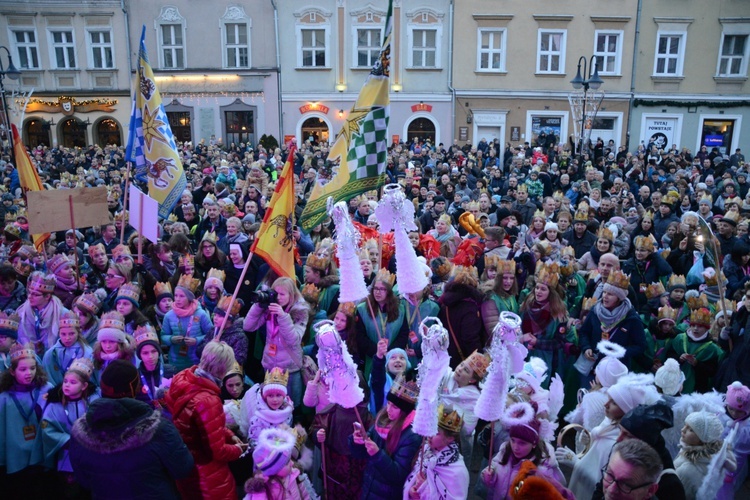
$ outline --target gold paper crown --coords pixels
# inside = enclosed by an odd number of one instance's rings
[[[490,360],[488,355],[479,352],[475,350],[467,359],[466,357],[466,362],[474,372],[480,380],[484,378],[487,372],[488,367],[490,363]]]
[[[11,223],[15,221],[16,219],[16,213],[14,212],[8,211],[7,213],[6,211],[5,217],[4,219],[6,223]]]
[[[455,411],[441,405],[438,409],[438,426],[443,429],[453,433],[459,433],[463,424],[463,418]]]
[[[240,375],[241,377],[245,374],[242,368],[236,360],[232,363],[232,365],[227,372],[224,377],[225,378],[235,375]]]
[[[608,227],[604,226],[602,227],[601,227],[597,233],[597,238],[601,238],[606,239],[613,243],[614,239],[614,234]]]
[[[648,220],[653,221],[654,217],[654,213],[652,209],[648,209],[644,214],[642,218],[644,220]]]
[[[0,330],[7,330],[18,331],[20,323],[20,318],[17,314],[13,313],[9,315],[4,312],[0,312]]]
[[[93,374],[94,370],[94,366],[92,361],[87,358],[82,357],[74,360],[69,367],[67,371],[74,371],[82,374],[86,376],[89,380]]]
[[[710,327],[711,321],[711,313],[709,309],[705,307],[701,307],[691,312],[690,319],[690,325],[699,325],[703,326]]]
[[[307,283],[303,286],[301,291],[303,298],[312,303],[317,304],[318,300],[319,300],[320,290],[316,285]]]
[[[115,221],[121,221],[124,219],[125,221],[129,221],[129,211],[125,210],[121,210],[123,211],[116,212],[114,218]]]
[[[78,316],[75,312],[71,311],[66,311],[62,316],[59,321],[59,329],[66,328],[73,328],[80,329],[80,320]]]
[[[56,284],[56,278],[52,275],[45,275],[40,272],[33,272],[29,278],[28,281],[27,289],[31,291],[37,291],[41,293],[51,293],[54,291]]]
[[[25,208],[21,206],[20,205],[16,213],[16,220],[20,218],[24,218],[24,219],[28,220],[27,212]]]
[[[522,183],[523,184],[519,184],[517,188],[517,192],[528,192],[528,187],[527,185]]]
[[[654,241],[651,236],[646,236],[640,235],[642,236],[637,236],[634,240],[634,244],[636,248],[642,248],[650,252],[654,252]]]
[[[89,313],[94,315],[98,314],[101,307],[101,300],[95,294],[91,293],[85,293],[79,297],[75,300],[74,305],[79,308],[84,310]]]
[[[178,222],[178,218],[176,214],[173,213],[168,216],[167,221],[174,223]]]
[[[431,266],[435,275],[437,275],[440,279],[445,280],[452,272],[453,268],[453,264],[447,259],[441,256],[438,261],[438,258],[431,260]],[[438,265],[432,266],[437,262]]]
[[[587,203],[581,203],[578,209],[575,213],[573,219],[573,223],[580,222],[587,223],[589,220],[589,216],[588,212],[589,208]]]
[[[216,244],[218,240],[217,236],[215,232],[206,232],[203,237],[201,241],[203,242],[206,241]]]
[[[339,304],[337,311],[343,314],[348,317],[353,317],[355,313],[356,309],[356,304],[353,302],[343,302]]]
[[[560,249],[560,255],[561,259],[563,258],[567,258],[569,262],[573,259],[575,259],[575,251],[572,246],[567,246]]]
[[[125,283],[119,288],[116,300],[123,299],[128,299],[132,300],[135,304],[139,304],[140,294],[140,285],[133,283]]]
[[[211,268],[208,273],[206,277],[206,280],[213,278],[217,279],[223,283],[225,281],[226,273],[222,270]]]
[[[468,286],[475,287],[478,285],[478,273],[476,267],[472,266],[464,266],[458,265],[453,268],[453,273],[452,280],[456,283],[463,284]]]
[[[306,265],[311,268],[319,271],[323,273],[327,272],[330,264],[330,258],[324,257],[319,257],[313,253],[308,255],[306,262]]]
[[[116,311],[110,311],[103,314],[101,320],[99,324],[99,329],[106,328],[111,328],[116,329],[121,331],[125,331],[125,323],[123,315]]]
[[[500,275],[509,274],[516,275],[516,264],[515,260],[500,260],[497,265],[497,274]]]
[[[140,347],[144,342],[150,341],[154,342],[158,345],[160,345],[160,340],[154,329],[150,324],[147,323],[137,327],[134,333],[135,342],[137,347]]]
[[[594,297],[590,297],[588,298],[584,298],[583,300],[582,307],[583,311],[590,311],[597,302],[597,299]]]
[[[668,287],[671,291],[672,288],[681,286],[682,288],[686,288],[686,279],[684,275],[671,274],[668,283]]]
[[[187,275],[181,275],[176,286],[185,288],[194,294],[198,288],[200,284],[200,280]]]
[[[154,286],[154,293],[156,298],[168,295],[173,296],[173,293],[171,285],[169,282],[157,282]]]
[[[692,296],[686,296],[686,301],[688,305],[691,310],[696,310],[700,308],[708,308],[708,300],[707,296],[702,292],[698,297]]]
[[[101,243],[97,243],[99,244],[89,246],[88,250],[89,256],[92,256],[95,251],[98,250],[102,251],[102,252],[106,253],[106,249],[104,245]]]
[[[485,254],[484,259],[484,264],[485,268],[493,268],[497,269],[502,259],[499,255],[493,255]]]
[[[120,258],[125,257],[131,257],[132,259],[132,254],[129,247],[123,244],[119,244],[113,248],[112,253],[112,258],[116,263]]]
[[[630,277],[621,271],[619,270],[614,270],[610,272],[607,280],[607,284],[626,290],[628,290],[630,283]]]
[[[374,281],[378,281],[387,283],[392,289],[395,283],[396,276],[388,271],[387,269],[381,268],[377,273]]]
[[[665,289],[662,283],[660,282],[652,283],[646,287],[645,294],[649,300],[660,296],[665,293]]]
[[[279,367],[275,367],[268,371],[267,370],[264,381],[264,385],[269,385],[274,384],[278,385],[287,386],[289,376],[289,372]]]
[[[679,194],[674,191],[670,191],[663,197],[663,202],[672,205],[678,202],[679,200]]]
[[[705,201],[709,203],[709,205],[712,205],[713,203],[712,196],[709,194],[705,194],[700,198],[699,203]]]
[[[73,264],[71,262],[65,254],[55,254],[52,258],[48,260],[47,267],[49,272],[54,274],[65,265]]]
[[[675,323],[678,311],[668,305],[658,308],[658,321],[666,320],[670,320]]]
[[[544,211],[540,210],[536,210],[533,215],[533,218],[540,218],[544,220],[546,220],[546,215]]]
[[[713,274],[709,276],[703,275],[706,285],[711,286],[716,286],[718,283],[719,276],[722,280],[722,283],[726,283],[726,278],[723,272],[724,271],[719,271],[719,274],[713,273]]]
[[[178,259],[178,267],[179,267],[183,268],[187,266],[194,267],[194,256],[191,254],[188,254],[184,255],[180,255]]]
[[[400,399],[415,405],[418,398],[419,392],[419,387],[415,381],[404,381],[404,377],[400,376],[393,383],[390,390],[390,394],[392,394]]]
[[[540,261],[537,267],[535,281],[546,285],[550,288],[556,287],[559,281],[560,268],[558,263],[554,262],[546,264]]]
[[[469,211],[475,210],[479,210],[480,208],[479,203],[475,201],[472,201],[467,204],[466,211],[471,212]]]
[[[36,354],[32,344],[25,345],[18,343],[11,346],[9,356],[10,354],[10,360],[12,361],[25,358],[36,359]]]
[[[219,300],[215,308],[225,313],[228,309],[231,301],[232,295],[223,295]],[[232,305],[231,311],[229,313],[230,317],[234,317],[238,315],[243,305],[240,299],[236,299]]]
[[[552,196],[556,201],[562,201],[564,194],[561,190],[558,190],[554,192]]]

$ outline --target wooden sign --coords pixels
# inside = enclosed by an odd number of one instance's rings
[[[85,188],[32,191],[27,192],[27,197],[29,225],[29,233],[36,234],[67,230],[73,227],[80,228],[102,225],[110,222],[110,214],[107,204],[107,190],[104,186],[95,188]]]

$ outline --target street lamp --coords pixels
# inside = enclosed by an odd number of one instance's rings
[[[12,161],[15,167],[15,160],[12,142],[12,133],[4,83],[4,80],[6,76],[12,80],[19,80],[21,73],[14,65],[10,51],[6,46],[0,46],[0,49],[4,49],[8,57],[8,64],[6,69],[2,63],[2,59],[0,59],[0,93],[2,96],[2,101],[5,117],[5,126],[6,136],[10,149],[10,154]]]
[[[603,99],[604,93],[599,91],[603,81],[599,75],[596,60],[596,56],[591,56],[588,66],[585,56],[580,56],[577,67],[577,73],[574,79],[570,82],[575,90],[580,92],[575,92],[569,95],[569,101],[575,123],[580,121],[579,155],[583,155],[583,151],[585,136],[586,122],[593,126],[593,121]],[[580,71],[583,64],[583,73]],[[589,128],[589,135],[592,128]]]

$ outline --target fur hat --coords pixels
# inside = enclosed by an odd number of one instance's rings
[[[128,398],[135,398],[140,391],[141,384],[139,373],[135,366],[130,361],[119,359],[111,362],[104,370],[101,376],[100,385],[102,396],[113,399]]]
[[[657,387],[661,388],[662,393],[668,396],[676,396],[680,391],[684,382],[685,377],[681,370],[678,362],[672,358],[668,358],[662,366],[656,371],[654,382]]]
[[[296,443],[296,439],[294,435],[286,430],[278,428],[271,428],[261,431],[258,441],[252,456],[256,468],[266,477],[274,476],[286,466],[290,459]]]
[[[740,411],[746,412],[750,412],[750,388],[736,381],[727,387],[726,398],[726,403],[727,407]]]
[[[692,413],[685,419],[685,424],[689,426],[701,441],[705,444],[711,443],[720,440],[723,432],[723,426],[720,419],[716,414],[704,410]]]
[[[509,430],[509,437],[521,439],[529,443],[536,445],[539,440],[540,422],[534,418],[529,423],[512,425]]]

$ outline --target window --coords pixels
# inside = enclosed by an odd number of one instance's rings
[[[537,68],[537,73],[552,73],[563,74],[565,65],[565,53],[566,31],[539,30],[538,35],[538,45]]]
[[[505,38],[506,30],[502,29],[478,29],[478,58],[477,67],[478,71],[505,71]]]
[[[164,69],[180,69],[184,68],[183,26],[180,24],[163,24],[160,26],[161,36],[162,63]]]
[[[36,33],[32,30],[14,30],[12,33],[12,37],[15,43],[18,55],[18,61],[20,69],[35,69],[39,68],[38,51],[36,40]]]
[[[683,49],[685,33],[659,33],[657,42],[654,74],[658,76],[682,76]]]
[[[111,37],[111,31],[107,30],[94,30],[89,31],[90,41],[91,58],[92,66],[97,69],[110,69],[114,68],[113,55],[113,47]]]
[[[381,30],[378,28],[356,28],[356,49],[354,61],[354,67],[371,68],[377,60],[379,56],[381,48]]]
[[[738,34],[729,35],[725,34],[723,37],[719,62],[718,76],[745,76],[747,69],[747,60],[746,56],[748,44],[748,35]]]
[[[50,36],[52,43],[52,52],[51,54],[53,63],[52,66],[56,69],[71,69],[76,68],[76,63],[75,46],[72,31],[51,31]]]
[[[617,75],[621,73],[621,36],[622,32],[609,32],[597,31],[595,34],[595,41],[594,54],[596,58],[597,69],[601,75]]]
[[[412,67],[423,68],[432,68],[436,67],[437,43],[437,29],[412,29]]]
[[[300,29],[301,41],[302,67],[326,67],[326,29]]]
[[[225,28],[226,38],[225,43],[226,49],[226,66],[230,68],[247,68],[250,66],[249,59],[249,49],[247,24],[243,23],[226,23]]]

